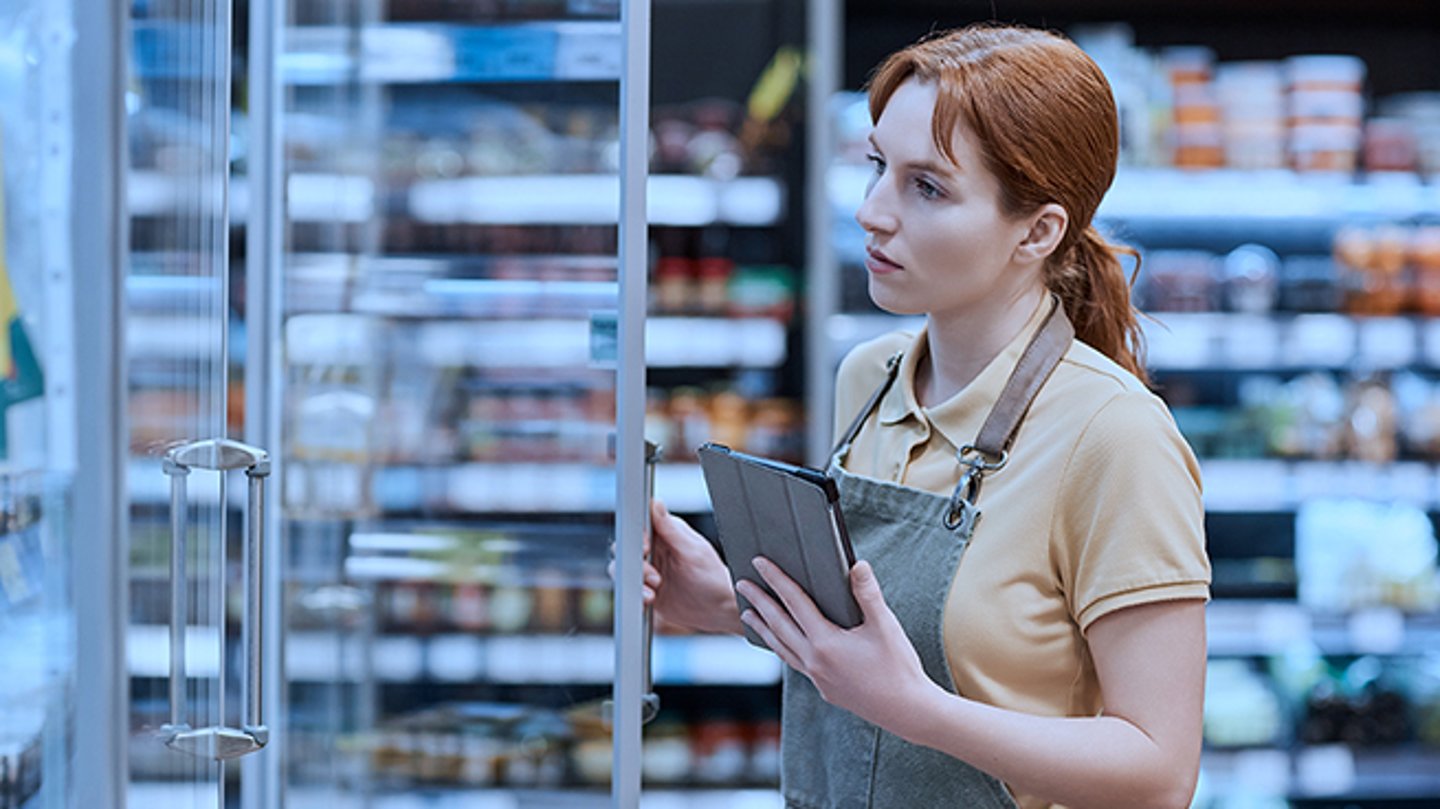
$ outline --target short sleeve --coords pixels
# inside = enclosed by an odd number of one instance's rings
[[[1129,606],[1171,600],[1209,597],[1210,567],[1205,548],[1199,465],[1161,400],[1146,390],[1129,390],[1109,400],[1090,420],[1068,461],[1055,514],[1052,548],[1072,615],[1083,633],[1099,617]]]

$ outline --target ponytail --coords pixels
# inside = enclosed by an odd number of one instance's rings
[[[1132,277],[1127,279],[1119,255],[1133,256],[1137,275],[1141,258],[1136,250],[1128,246],[1111,244],[1092,226],[1087,226],[1072,244],[1066,256],[1047,265],[1045,272],[1045,285],[1059,297],[1079,339],[1102,353],[1148,385],[1149,381],[1144,364],[1144,339],[1131,298]]]

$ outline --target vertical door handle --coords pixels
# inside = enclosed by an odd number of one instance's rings
[[[261,573],[265,548],[265,478],[271,473],[268,452],[230,439],[207,439],[172,448],[164,457],[163,470],[171,478],[171,522],[172,526],[169,721],[161,730],[166,746],[198,757],[225,760],[240,757],[264,747],[270,735],[262,717],[261,682],[263,614]],[[242,716],[244,721],[239,729],[220,725],[194,729],[188,724],[185,691],[185,636],[188,607],[186,594],[188,533],[186,482],[192,468],[223,472],[243,468],[248,480],[246,543],[244,547],[246,606],[242,629],[242,643],[245,655]],[[225,585],[223,576],[220,582],[222,598]],[[221,654],[221,666],[225,665],[226,655]]]
[[[646,724],[653,720],[659,712],[660,703],[659,696],[654,692],[653,681],[652,656],[654,631],[653,616],[653,604],[644,606],[642,623],[641,702],[641,723]],[[647,543],[651,541],[652,524],[650,506],[653,501],[656,466],[661,456],[661,446],[647,439],[645,443],[644,465],[645,501],[643,531]],[[606,699],[602,704],[602,717],[606,722],[613,721],[614,699]],[[649,550],[643,559],[649,562]]]
[[[642,688],[641,706],[642,710],[642,724],[647,723],[654,719],[659,709],[659,697],[655,694],[653,684],[652,655],[654,627],[653,622],[653,602],[643,608],[643,635]],[[661,446],[646,439],[644,460],[646,497],[643,523],[645,536],[652,542],[651,533],[652,529],[651,506],[653,502],[656,469],[661,453]],[[645,555],[645,561],[649,562],[649,550]]]

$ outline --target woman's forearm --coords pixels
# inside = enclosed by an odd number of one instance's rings
[[[935,685],[897,715],[890,730],[912,742],[939,750],[967,762],[1009,784],[1017,792],[1039,796],[1074,809],[1140,807],[1148,809],[1189,806],[1198,770],[1198,743],[1193,751],[1165,751],[1138,726],[1118,716],[1074,718],[1038,716],[994,707],[948,693]]]

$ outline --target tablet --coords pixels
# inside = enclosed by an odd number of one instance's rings
[[[747,578],[775,596],[751,564],[754,556],[766,556],[808,592],[826,618],[845,629],[859,624],[863,617],[850,587],[849,572],[856,560],[846,531],[835,481],[821,471],[735,451],[721,444],[707,443],[697,450],[714,511],[721,549],[733,582]],[[748,626],[744,631],[751,644],[766,646]],[[742,612],[750,607],[749,602],[737,593],[737,601]]]

